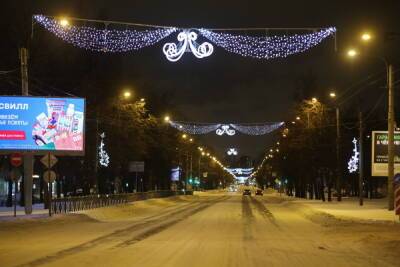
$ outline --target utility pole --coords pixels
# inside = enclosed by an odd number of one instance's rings
[[[341,201],[341,174],[342,176],[341,170],[341,166],[340,147],[340,141],[341,137],[340,130],[340,111],[338,106],[336,106],[336,152],[337,168],[336,179],[337,197],[337,201]]]
[[[362,206],[363,204],[363,128],[362,113],[360,110],[359,115],[359,205]]]
[[[394,79],[393,66],[389,64],[388,67],[388,74],[387,72],[388,78],[388,210],[394,210],[394,193],[393,189],[394,169],[394,126],[395,122],[394,115]]]
[[[203,154],[199,153],[198,168],[198,178],[201,186],[201,161],[202,155]]]
[[[33,177],[33,154],[29,152],[24,154],[24,202],[25,214],[32,214],[32,199]],[[21,79],[22,95],[26,96],[29,94],[28,83],[28,52],[27,48],[22,47],[19,51],[21,70]]]

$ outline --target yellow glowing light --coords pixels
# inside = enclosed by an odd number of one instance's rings
[[[351,49],[349,50],[348,50],[347,54],[349,57],[353,57],[357,56],[358,53],[357,52],[355,49]]]
[[[63,18],[59,20],[59,24],[63,27],[65,27],[69,26],[69,21],[65,18]]]
[[[361,38],[363,41],[367,41],[371,40],[372,36],[371,38],[371,34],[367,33],[363,33],[361,36]]]
[[[296,118],[296,120],[300,120],[301,119],[298,115]]]
[[[314,103],[318,102],[318,99],[314,97],[311,99],[312,103]]]
[[[331,98],[335,98],[336,97],[336,93],[334,92],[332,92],[329,94]]]
[[[130,98],[132,94],[131,93],[130,91],[126,91],[123,93],[123,97],[127,99],[128,98]]]
[[[169,116],[165,116],[164,119],[165,122],[169,122],[170,121],[170,117]]]
[[[186,139],[187,137],[186,133],[185,135],[184,133],[182,136],[183,139]]]

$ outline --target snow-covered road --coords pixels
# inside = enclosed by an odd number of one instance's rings
[[[322,266],[400,266],[400,261],[395,258],[400,256],[400,228],[398,224],[360,223],[340,220],[311,210],[305,206],[290,202],[273,195],[261,197],[224,194],[152,200],[122,206],[92,210],[84,214],[63,216],[55,218],[0,223],[0,266],[142,266],[171,266],[175,267],[186,266]]]

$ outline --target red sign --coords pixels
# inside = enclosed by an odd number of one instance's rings
[[[10,161],[11,165],[15,167],[18,167],[22,165],[23,160],[22,156],[23,157],[21,153],[13,153],[12,155],[11,153]]]
[[[24,131],[10,130],[1,130],[0,133],[0,140],[26,140],[26,136]]]

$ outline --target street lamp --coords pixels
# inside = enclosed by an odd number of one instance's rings
[[[370,33],[366,32],[362,34],[361,37],[362,41],[366,42],[370,41],[372,37]]]
[[[132,94],[131,91],[127,90],[125,90],[122,95],[124,99],[127,99],[131,98]]]
[[[317,103],[318,101],[318,99],[314,97],[311,99],[312,103]]]
[[[182,136],[183,139],[186,139],[187,137],[186,133],[185,135],[184,133]]]
[[[170,122],[170,117],[169,116],[165,116],[164,118],[164,122],[166,122],[166,123]]]
[[[300,120],[301,119],[298,115],[296,118],[296,120]]]
[[[358,54],[357,50],[353,49],[349,49],[347,53],[348,57],[349,57],[353,58],[357,56]]]
[[[385,64],[386,70],[386,76],[387,80],[386,82],[388,93],[388,113],[387,117],[388,125],[388,191],[388,210],[394,210],[394,194],[393,190],[394,170],[394,126],[395,122],[394,115],[394,77],[393,65],[389,63],[385,57],[381,57],[377,56],[376,58],[380,60]],[[361,40],[366,43],[370,41],[372,37],[370,33],[365,33],[361,35]],[[354,50],[349,50],[347,54],[351,57],[354,57],[359,54]]]
[[[341,178],[342,174],[341,169],[341,160],[340,141],[341,137],[340,130],[340,111],[339,106],[336,102],[335,104],[336,122],[336,168],[337,166],[336,173],[336,177],[337,197],[337,201],[341,201]],[[336,93],[332,91],[329,95],[332,100],[336,100]],[[329,197],[328,201],[329,199],[330,201],[330,195]]]
[[[59,24],[63,27],[65,27],[69,26],[69,22],[68,19],[64,18],[62,18],[59,20]]]

